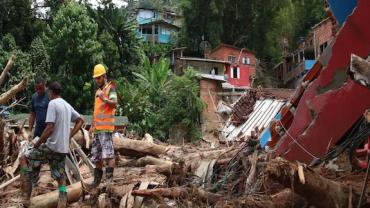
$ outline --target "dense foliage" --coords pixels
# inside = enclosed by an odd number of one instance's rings
[[[194,0],[183,0],[182,5],[182,9],[184,17],[184,24],[182,30],[181,42],[189,48],[191,54],[201,54],[200,44],[202,40],[209,41],[213,47],[217,46],[220,42],[242,47],[246,47],[257,52],[258,57],[264,61],[270,66],[279,61],[282,54],[282,50],[285,43],[291,49],[295,48],[300,36],[305,37],[313,25],[321,21],[324,17],[324,6],[322,0],[220,0],[206,0],[202,1]]]
[[[158,138],[167,138],[170,129],[178,125],[180,125],[188,131],[188,138],[195,138],[199,137],[199,125],[200,123],[199,116],[203,109],[204,105],[199,96],[199,90],[198,81],[195,74],[191,69],[187,70],[184,76],[177,76],[171,73],[169,66],[169,60],[161,58],[157,63],[150,64],[149,59],[145,59],[143,70],[139,73],[134,73],[137,78],[134,83],[122,82],[119,92],[125,102],[122,109],[122,113],[128,116],[135,125],[132,126],[136,131],[142,134],[146,132],[150,132]]]

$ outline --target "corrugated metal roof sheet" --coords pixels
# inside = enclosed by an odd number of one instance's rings
[[[218,80],[216,81],[226,82],[226,80],[224,76],[220,75],[204,74],[199,74],[200,77],[205,79]]]
[[[246,122],[236,127],[229,122],[223,129],[222,134],[226,141],[231,141],[244,136],[250,136],[255,127],[259,126],[259,129],[268,127],[270,123],[285,104],[285,101],[279,100],[267,99],[262,100],[258,100],[254,106],[254,110],[249,116]]]

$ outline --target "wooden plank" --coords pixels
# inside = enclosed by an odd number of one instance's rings
[[[80,146],[75,140],[74,138],[71,138],[71,142],[74,147],[76,147],[73,149],[77,151],[77,152],[81,157],[84,162],[88,167],[90,170],[92,174],[94,171],[95,166],[87,156],[82,150]]]
[[[143,202],[144,197],[137,196],[136,198],[135,196],[134,208],[140,208]],[[141,182],[141,183],[139,187],[139,190],[142,190],[147,189],[150,183],[151,182],[145,181]]]
[[[128,197],[128,193],[124,195],[121,199],[120,203],[119,208],[126,208],[127,199]]]
[[[123,192],[125,193],[120,202],[119,208],[126,208],[128,204],[128,203],[132,203],[131,201],[129,202],[128,201],[130,194],[131,196],[132,191],[135,186],[135,184],[130,184],[126,187],[124,188],[127,189]]]
[[[0,185],[0,190],[6,187],[20,178],[20,175],[17,175],[17,176]]]
[[[129,191],[127,201],[126,208],[133,208],[134,204],[134,199],[135,199],[133,195],[132,196],[132,191],[133,190]]]

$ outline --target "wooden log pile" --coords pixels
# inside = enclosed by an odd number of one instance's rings
[[[94,193],[89,191],[84,184],[91,183],[92,175],[89,168],[82,174],[84,162],[80,163],[80,168],[84,183],[78,182],[67,186],[69,203],[74,207],[86,206],[90,204],[92,199],[100,207],[150,207],[175,203],[177,207],[308,207],[355,207],[358,202],[360,193],[358,187],[349,185],[343,182],[325,178],[320,171],[311,169],[302,164],[292,163],[280,158],[271,160],[253,141],[243,144],[245,145],[211,150],[202,152],[195,147],[191,147],[186,151],[182,152],[178,147],[156,144],[154,149],[162,151],[155,154],[147,152],[143,146],[151,147],[155,144],[149,141],[124,138],[128,145],[121,142],[117,149],[122,147],[136,149],[134,154],[121,154],[118,158],[119,167],[115,170],[115,180],[110,183],[103,182]],[[49,191],[42,195],[34,196],[31,207],[54,207],[57,202],[57,190]],[[13,190],[18,188],[18,184],[13,182],[3,188],[7,196],[14,196]],[[88,154],[89,149],[81,148]],[[175,154],[173,148],[180,152]],[[364,200],[363,205],[368,205]],[[79,155],[79,160],[83,161]],[[38,184],[42,186],[46,184]]]

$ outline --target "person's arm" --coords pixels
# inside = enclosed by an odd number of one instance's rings
[[[84,123],[84,121],[82,117],[76,110],[71,107],[71,121],[75,123],[74,127],[71,131],[70,134],[70,138],[72,138],[81,128]]]
[[[71,130],[70,134],[70,138],[72,138],[81,128],[84,123],[83,119],[80,117],[76,119],[75,122],[74,128]]]
[[[108,99],[105,99],[103,95],[104,93],[101,91],[99,95],[100,99],[107,105],[112,108],[116,108],[117,104],[117,95],[115,87],[111,87],[108,97]]]
[[[33,130],[33,128],[35,120],[35,112],[31,111],[29,117],[29,132],[32,132]]]
[[[54,127],[56,122],[56,108],[55,103],[50,102],[48,105],[46,119],[46,124],[47,124],[45,129],[42,133],[39,139],[34,146],[36,148],[38,148],[41,144],[45,143],[50,136],[51,136],[54,131]]]
[[[114,86],[112,86],[109,93],[108,98],[105,102],[106,104],[107,105],[112,108],[116,108],[117,106],[117,96],[116,87]]]
[[[102,101],[106,102],[104,103],[107,105],[112,108],[115,108],[117,105],[117,101],[112,99],[106,99]]]
[[[29,118],[29,132],[32,132],[35,120],[35,115],[34,100],[32,95],[31,102],[31,106]]]
[[[40,138],[34,145],[35,148],[37,148],[42,144],[46,142],[47,140],[52,134],[54,130],[54,123],[49,123],[51,122],[47,123],[47,125]]]

